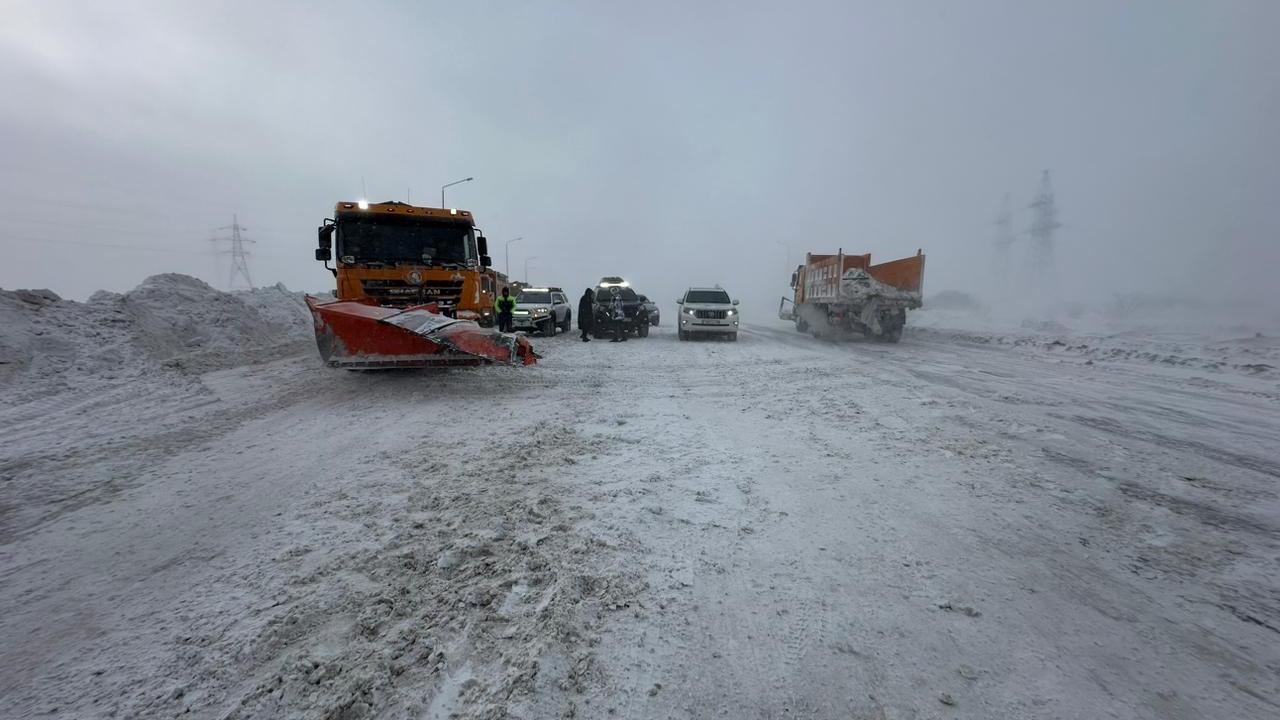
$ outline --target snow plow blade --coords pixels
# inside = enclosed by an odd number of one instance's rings
[[[318,349],[324,362],[331,367],[354,369],[411,368],[490,364],[531,365],[539,358],[526,338],[482,328],[473,321],[456,319],[440,314],[436,305],[426,305],[403,308],[384,307],[369,299],[334,301],[323,301],[309,296],[305,299],[312,313]]]

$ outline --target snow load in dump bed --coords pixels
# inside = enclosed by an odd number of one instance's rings
[[[921,292],[900,289],[876,279],[867,270],[860,268],[846,270],[841,279],[841,297],[854,304],[865,304],[872,300],[876,300],[880,306],[914,309],[922,306]]]

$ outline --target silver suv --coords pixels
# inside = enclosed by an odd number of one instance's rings
[[[539,288],[527,287],[520,290],[516,297],[516,304],[513,314],[513,329],[517,330],[538,331],[547,336],[554,336],[558,330],[567,331],[571,330],[572,311],[566,295],[560,288]]]
[[[739,326],[738,301],[730,299],[729,294],[718,286],[713,287],[690,287],[678,302],[680,309],[678,324],[678,336],[680,340],[688,340],[695,334],[719,335],[736,342]]]

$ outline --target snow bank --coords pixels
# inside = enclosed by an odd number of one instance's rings
[[[136,288],[124,294],[97,292],[85,303],[64,300],[48,290],[0,290],[0,385],[21,396],[41,395],[161,372],[199,372],[262,361],[304,351],[311,338],[310,322],[301,295],[279,286],[232,294],[219,291],[195,278],[174,273],[149,277]]]
[[[1056,354],[1076,356],[1090,362],[1135,362],[1252,375],[1280,372],[1280,318],[1268,318],[1264,310],[1179,301],[1138,301],[1133,298],[1117,298],[1085,304],[1064,305],[1048,315],[1019,313],[1020,308],[1002,307],[991,308],[976,302],[960,302],[950,296],[943,302],[930,301],[909,316],[908,328],[962,341],[1042,350]]]

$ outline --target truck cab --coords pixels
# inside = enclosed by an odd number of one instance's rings
[[[730,298],[729,294],[717,285],[713,287],[690,287],[677,302],[680,307],[678,326],[678,338],[682,341],[690,339],[696,335],[709,335],[727,338],[731,341],[736,341],[739,327],[738,301]]]
[[[491,269],[486,240],[475,227],[473,215],[466,210],[420,207],[398,202],[371,203],[357,201],[336,203],[334,215],[319,228],[319,245],[315,256],[336,276],[338,300],[369,299],[382,306],[409,307],[435,303],[441,314],[491,325],[495,319],[493,307],[499,285],[497,274]]]

